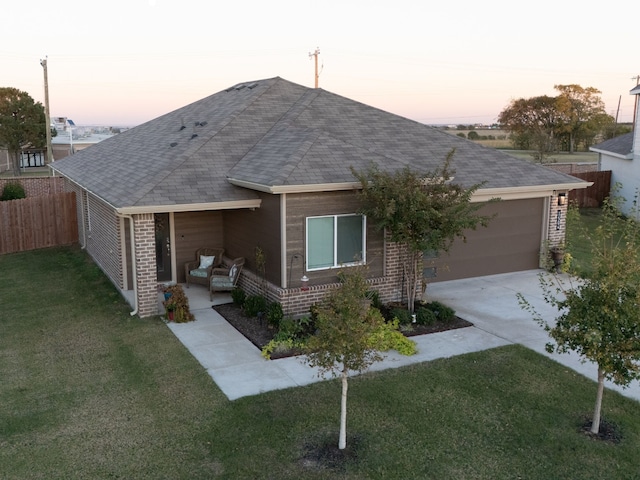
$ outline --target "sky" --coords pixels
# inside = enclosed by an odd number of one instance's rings
[[[633,98],[628,92],[637,85],[640,73],[634,19],[627,0],[611,0],[594,8],[575,0],[540,0],[528,3],[499,0],[470,1],[384,0],[325,0],[319,3],[302,0],[114,0],[99,2],[92,0],[13,0],[0,6],[0,87],[17,87],[44,104],[44,70],[39,61],[47,58],[50,116],[68,117],[78,125],[135,126],[241,82],[278,77],[313,88],[316,68],[312,54],[318,48],[319,88],[427,124],[492,124],[513,99],[558,94],[553,85],[575,84],[599,89],[607,111],[621,122],[633,121]]]

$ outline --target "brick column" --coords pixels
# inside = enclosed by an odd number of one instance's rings
[[[135,250],[136,273],[137,291],[138,313],[139,317],[143,318],[153,316],[158,314],[157,272],[155,244],[155,226],[153,214],[141,214],[133,216],[134,222]]]
[[[568,192],[564,191],[554,192],[550,198],[550,205],[548,231],[548,235],[547,239],[549,249],[565,243],[566,224],[566,220],[568,204]],[[558,205],[559,198],[564,193],[564,205]]]

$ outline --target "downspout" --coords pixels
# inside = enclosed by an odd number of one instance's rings
[[[280,230],[281,262],[281,288],[288,288],[287,267],[287,233],[286,229],[287,225],[287,194],[283,192],[280,196]]]
[[[135,235],[135,233],[133,216],[130,214],[123,214],[116,212],[117,216],[121,218],[125,218],[129,220],[130,230],[131,251],[132,255],[132,269],[133,283],[134,297],[135,301],[134,310],[130,312],[131,316],[137,315],[139,307],[138,302],[137,274],[136,263]]]

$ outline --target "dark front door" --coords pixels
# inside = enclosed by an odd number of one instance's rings
[[[166,214],[155,214],[155,228],[156,250],[157,272],[157,277],[158,281],[172,281],[171,258],[171,242],[170,237],[169,214]]]

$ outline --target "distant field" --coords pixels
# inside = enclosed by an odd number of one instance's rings
[[[489,139],[473,140],[477,143],[489,147],[501,149],[511,148],[511,143],[508,139],[509,135],[507,131],[498,129],[486,129],[462,130],[448,129],[450,130],[444,130],[445,132],[455,136],[461,133],[467,138],[470,131],[474,131],[481,137],[494,137],[494,139]]]
[[[559,152],[548,157],[546,163],[596,163],[598,160],[598,154],[593,152],[576,152],[572,154],[565,152]],[[515,157],[529,160],[533,159],[531,151],[504,149],[504,152]]]
[[[515,157],[530,160],[532,159],[532,152],[520,150],[512,150],[512,144],[508,138],[509,134],[507,131],[499,129],[475,129],[474,131],[481,137],[495,137],[495,139],[486,139],[474,140],[474,142],[485,146],[502,150]],[[560,152],[549,156],[548,160],[552,163],[574,163],[597,162],[598,158],[598,154],[593,152],[577,152],[570,154],[567,152]],[[471,130],[460,130],[450,129],[443,131],[455,136],[463,132],[466,138]]]

